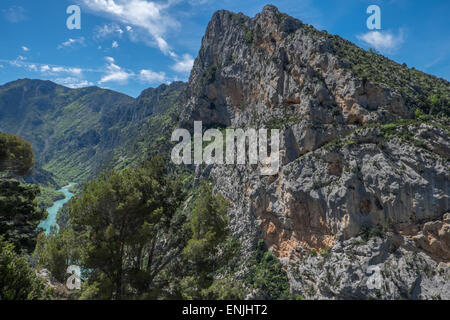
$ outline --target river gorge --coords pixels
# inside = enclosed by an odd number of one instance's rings
[[[68,202],[75,194],[69,191],[70,189],[74,184],[72,183],[67,186],[66,186],[59,190],[57,191],[64,194],[65,198],[60,200],[56,201],[51,207],[47,208],[48,215],[46,219],[41,222],[38,227],[42,228],[46,231],[45,232],[47,236],[50,232],[52,226],[56,226],[58,228],[57,222],[56,220],[58,211],[62,208],[64,204]]]

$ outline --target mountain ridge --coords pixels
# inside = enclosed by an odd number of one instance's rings
[[[66,183],[70,180],[84,180],[96,174],[103,164],[113,156],[109,153],[120,144],[125,144],[124,138],[130,139],[124,131],[121,135],[121,130],[143,121],[148,117],[165,112],[167,106],[159,106],[164,99],[164,95],[171,91],[180,91],[183,86],[182,82],[175,82],[169,86],[164,84],[158,88],[145,90],[139,97],[135,98],[107,89],[92,87],[73,89],[62,86],[49,81],[21,79],[0,86],[0,127],[2,131],[7,132],[21,136],[32,143],[38,165],[55,174]],[[93,166],[91,172],[83,174],[80,163]],[[75,167],[79,167],[73,174],[64,173]],[[67,162],[62,168],[58,168],[62,162]]]

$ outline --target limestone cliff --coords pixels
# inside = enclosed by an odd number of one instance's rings
[[[198,166],[196,176],[214,180],[216,190],[231,200],[230,216],[234,235],[242,241],[243,264],[241,273],[245,274],[245,262],[258,239],[264,239],[268,247],[282,260],[289,275],[292,290],[309,298],[343,299],[348,298],[450,298],[449,165],[450,145],[448,133],[448,122],[450,86],[448,82],[399,65],[373,52],[367,52],[340,38],[320,31],[280,12],[274,6],[268,6],[253,18],[225,11],[216,12],[209,24],[184,95],[180,127],[192,127],[193,120],[202,120],[205,127],[262,128],[280,128],[282,167],[277,175],[264,177],[253,166]],[[432,92],[442,94],[440,106],[433,109],[427,103]],[[373,279],[375,269],[379,280],[375,287],[367,284]],[[402,82],[405,74],[409,78],[407,86]]]

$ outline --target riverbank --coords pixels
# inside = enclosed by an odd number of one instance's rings
[[[73,185],[74,187],[75,183],[70,183],[70,184],[56,191],[63,194],[64,198],[55,202],[51,207],[47,208],[48,215],[46,219],[39,224],[38,228],[43,228],[47,236],[49,234],[52,227],[54,226],[58,228],[57,222],[56,221],[56,217],[58,212],[75,194],[69,190]]]

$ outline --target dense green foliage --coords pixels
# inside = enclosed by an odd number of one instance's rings
[[[26,185],[16,180],[4,179],[10,175],[19,176],[25,175],[33,164],[33,154],[30,144],[15,136],[0,133],[0,173],[4,178],[0,178],[0,300],[24,300],[49,298],[41,280],[37,276],[29,264],[25,254],[33,252],[38,232],[37,227],[40,221],[44,216],[44,211],[38,210],[35,198],[40,189],[36,186]]]
[[[0,132],[0,172],[19,176],[24,176],[34,164],[33,155],[31,144],[14,135],[9,134],[5,134]]]
[[[127,280],[140,292],[153,287],[155,279],[164,267],[182,251],[176,246],[178,238],[174,233],[179,222],[175,212],[180,203],[182,195],[175,182],[164,176],[163,167],[155,161],[147,166],[132,170],[127,170],[120,172],[112,172],[86,185],[81,198],[69,204],[69,213],[74,230],[81,235],[80,239],[84,242],[83,265],[87,268],[93,269],[91,276],[91,281],[102,282],[111,289],[106,291],[108,297],[122,299],[127,289],[125,284]],[[156,258],[155,251],[157,247],[160,255]]]
[[[35,199],[39,191],[37,186],[26,185],[14,180],[0,180],[0,234],[4,236],[6,240],[14,244],[17,250],[22,250],[30,252],[34,249],[36,238],[38,232],[37,227],[40,222],[45,216],[45,212],[37,209],[37,203]]]
[[[65,283],[69,274],[66,273],[68,266],[75,264],[79,264],[80,260],[80,248],[73,230],[63,230],[57,233],[55,229],[52,229],[50,235],[47,236],[43,233],[39,234],[35,251],[33,257],[37,264],[38,269],[45,268],[49,270],[54,278],[61,283]]]
[[[278,259],[269,251],[266,250],[264,240],[260,240],[255,251],[252,263],[251,262],[252,268],[249,273],[248,277],[248,281],[254,288],[258,289],[258,293],[267,299],[280,300],[293,298],[290,292],[290,287],[287,275]]]
[[[167,173],[162,158],[157,158],[146,165],[136,168],[110,172],[85,185],[80,196],[70,201],[66,209],[69,219],[59,233],[54,232],[48,236],[40,235],[35,255],[39,266],[49,269],[57,280],[62,282],[67,278],[65,271],[70,264],[78,264],[85,270],[83,287],[78,296],[82,299],[151,299],[170,298],[200,299],[243,298],[243,291],[237,281],[232,287],[230,275],[218,273],[235,252],[236,246],[229,236],[226,213],[227,203],[222,197],[213,195],[209,186],[203,185],[198,192],[198,196],[191,214],[181,206],[186,194],[181,190],[180,177]]]
[[[218,269],[224,271],[224,266],[227,266],[231,259],[237,252],[236,242],[230,236],[228,226],[228,218],[226,214],[228,203],[221,195],[213,195],[211,188],[208,184],[204,183],[200,187],[199,194],[189,221],[189,227],[191,230],[190,239],[183,251],[184,257],[189,264],[189,267],[179,271],[183,276],[180,282],[180,294],[183,299],[243,299],[244,295],[244,291],[242,283],[232,278],[232,275],[222,275],[218,278]]]
[[[19,251],[26,251],[30,252],[34,249],[37,232],[37,226],[44,215],[43,210],[38,210],[35,199],[40,190],[37,186],[25,185],[16,180],[7,179],[11,174],[19,177],[25,175],[33,164],[33,154],[31,145],[20,138],[13,135],[0,133],[0,234],[7,241],[11,242]]]
[[[41,279],[39,279],[34,270],[30,266],[26,258],[17,254],[13,244],[7,242],[0,236],[0,300],[27,300],[48,299],[49,295]]]

